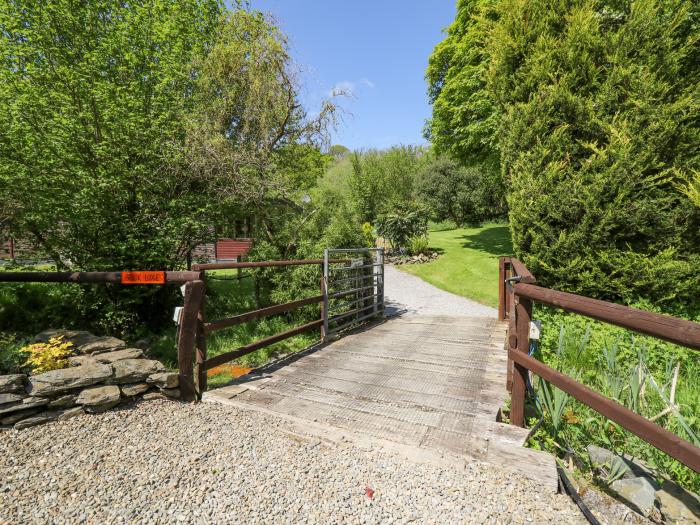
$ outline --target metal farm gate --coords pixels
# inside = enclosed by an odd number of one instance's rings
[[[324,339],[356,324],[374,317],[381,318],[384,312],[384,248],[363,248],[361,249],[326,249],[324,253],[323,276],[323,292],[324,300],[323,317]]]

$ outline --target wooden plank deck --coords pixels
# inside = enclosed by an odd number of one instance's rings
[[[514,470],[556,491],[557,481],[554,459],[548,454],[521,447],[528,431],[497,422],[497,414],[508,395],[505,389],[506,357],[504,346],[505,326],[488,317],[442,317],[413,315],[395,318],[342,338],[319,349],[301,354],[291,362],[268,367],[238,379],[228,386],[207,392],[204,401],[233,404],[246,409],[260,410],[299,422],[310,433],[337,430],[348,436],[367,437],[412,448],[415,456],[460,458],[466,460],[477,459]]]

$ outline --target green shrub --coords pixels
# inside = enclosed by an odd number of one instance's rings
[[[506,215],[505,190],[497,168],[491,165],[478,164],[465,167],[450,159],[441,156],[421,170],[416,177],[417,195],[427,206],[430,211],[432,218],[439,221],[449,219],[459,227],[469,224],[478,224],[489,219],[502,218]]]
[[[68,359],[73,353],[73,345],[70,341],[65,341],[63,336],[50,338],[48,342],[31,344],[21,348],[20,352],[27,355],[26,365],[30,367],[33,373],[41,373],[53,370],[64,368],[68,366]]]
[[[653,338],[634,334],[626,330],[580,316],[538,306],[533,317],[542,321],[542,335],[535,357],[647,418],[658,416],[668,405],[671,384],[677,367],[678,377],[674,401],[679,409],[657,418],[656,423],[691,443],[700,444],[700,386],[697,382],[700,366],[694,351]],[[536,378],[535,383],[545,415],[544,424],[536,435],[535,446],[544,447],[556,454],[561,454],[570,448],[585,462],[587,445],[594,444],[638,458],[652,467],[658,476],[666,476],[696,492],[700,489],[700,477],[690,469],[581,403]]]
[[[409,239],[408,246],[408,251],[410,255],[417,255],[424,254],[428,253],[429,249],[429,239],[425,236],[414,236]]]
[[[411,202],[414,194],[414,181],[416,174],[429,157],[426,148],[411,146],[397,146],[384,150],[373,150],[362,152],[354,152],[351,157],[352,171],[349,178],[350,194],[354,209],[358,213],[361,220],[366,222],[375,223],[380,216]]]
[[[365,241],[365,245],[372,248],[375,244],[375,239],[374,230],[372,226],[369,222],[362,223],[362,231]]]
[[[18,339],[15,334],[0,331],[0,375],[27,372],[29,367],[26,363],[27,355],[22,351],[25,341]]]
[[[700,76],[700,48],[697,44],[697,3],[680,0],[641,0],[633,2],[586,0],[475,1],[461,0],[447,38],[435,48],[427,74],[434,113],[428,130],[437,149],[465,162],[498,156],[507,191],[514,249],[543,284],[590,296],[628,302],[643,296],[665,306],[697,300],[700,290],[697,268],[700,260],[700,211],[678,187],[679,183],[693,196],[687,184],[700,169],[698,118],[700,109],[697,87]]]
[[[696,94],[700,63],[690,61],[695,36],[687,30],[692,16],[689,3],[680,1],[642,0],[625,10],[585,1],[571,3],[547,0],[521,3],[507,1],[502,4],[503,21],[494,32],[493,71],[490,83],[494,97],[503,108],[501,149],[502,167],[509,180],[509,208],[515,251],[542,283],[591,296],[629,302],[640,296],[665,304],[693,300],[700,291],[697,269],[700,258],[700,213],[673,185],[674,176],[698,167],[697,143],[700,102]]]
[[[380,217],[377,222],[377,231],[379,235],[389,240],[394,249],[398,249],[405,248],[410,238],[418,236],[425,236],[427,232],[428,219],[426,210],[418,206],[412,205],[406,205],[396,209],[392,213],[388,213]]]

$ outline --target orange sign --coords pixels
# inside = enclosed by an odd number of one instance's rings
[[[131,272],[121,272],[121,284],[128,284],[139,285],[150,284],[165,284],[165,271],[133,271]]]

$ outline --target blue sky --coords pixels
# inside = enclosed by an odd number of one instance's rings
[[[424,76],[428,58],[434,47],[443,37],[442,30],[452,22],[456,11],[455,0],[250,0],[251,7],[273,15],[289,38],[293,57],[302,69],[302,100],[310,112],[318,109],[320,102],[337,86],[353,92],[350,98],[343,97],[336,99],[347,113],[333,136],[333,142],[352,148],[383,148],[396,144],[421,144],[425,142],[422,136],[424,122],[430,115]]]

